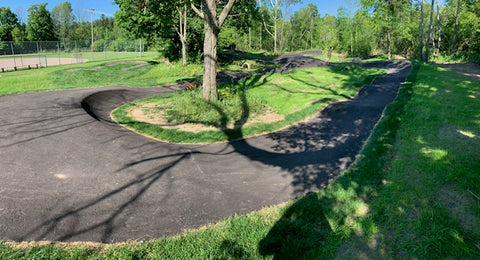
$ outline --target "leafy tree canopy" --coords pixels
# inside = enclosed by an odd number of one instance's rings
[[[0,7],[0,41],[12,41],[13,37],[12,32],[14,28],[19,26],[19,23],[16,15],[12,12],[11,11],[9,7]]]
[[[29,7],[28,12],[29,12],[28,19],[28,24],[27,29],[28,39],[32,41],[47,41],[56,40],[54,32],[54,26],[51,17],[50,12],[46,9],[47,2],[42,4],[35,4]]]
[[[52,13],[52,19],[54,24],[55,30],[59,38],[63,40],[67,39],[71,33],[71,30],[74,23],[75,16],[73,15],[73,11],[70,2],[66,1],[59,4],[53,8]]]
[[[176,14],[175,5],[176,1],[172,0],[122,0],[116,0],[113,2],[121,7],[115,14],[115,22],[121,27],[130,32],[132,38],[142,38],[151,41],[160,36],[171,36],[175,34],[173,27],[174,18]]]

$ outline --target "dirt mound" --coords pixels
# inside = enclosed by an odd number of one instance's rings
[[[285,73],[295,68],[304,68],[319,67],[328,66],[328,63],[324,61],[303,55],[307,54],[311,54],[322,53],[321,51],[307,51],[309,52],[297,53],[290,53],[281,55],[274,59],[274,63],[283,65],[282,66],[274,69],[269,70],[268,72],[279,73]]]

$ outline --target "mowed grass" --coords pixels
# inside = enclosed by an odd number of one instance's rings
[[[385,176],[382,182],[382,187],[371,203],[371,215],[369,219],[373,224],[377,234],[361,237],[365,244],[354,249],[370,250],[367,245],[375,245],[374,249],[380,255],[392,256],[398,258],[463,258],[480,256],[480,81],[431,65],[423,65],[417,75],[410,104],[405,105],[405,112],[400,118],[399,128],[390,158],[381,170]],[[358,240],[352,239],[354,246]],[[352,255],[360,255],[353,250]]]
[[[0,96],[21,93],[54,90],[97,87],[117,85],[122,85],[132,87],[147,87],[171,84],[183,81],[200,82],[203,72],[203,68],[201,64],[190,64],[185,67],[181,65],[181,62],[169,62],[163,63],[162,57],[156,57],[154,53],[149,52],[143,57],[98,61],[76,64],[49,67],[40,69],[24,70],[0,73]],[[222,62],[218,64],[218,72],[232,72],[239,71],[241,63],[248,62],[254,66],[247,71],[254,72],[262,69],[264,65],[253,60],[244,59],[231,62]],[[128,62],[134,62],[139,61],[147,62],[147,65],[135,68],[137,64]],[[127,62],[126,64],[121,64],[110,66],[111,63],[120,63]],[[79,69],[81,70],[69,71],[72,69]],[[101,53],[97,53],[94,55],[101,55]]]
[[[343,66],[296,69],[284,74],[255,75],[232,84],[225,84],[220,86],[218,91],[220,100],[215,102],[205,102],[202,97],[201,89],[139,100],[121,107],[113,112],[113,117],[120,123],[139,132],[164,141],[179,143],[205,143],[230,141],[267,132],[271,132],[304,119],[317,113],[328,104],[353,97],[363,85],[370,84],[374,77],[383,75],[386,71],[375,69],[367,69],[351,65],[349,70],[345,70]],[[196,133],[173,129],[168,129],[159,125],[146,123],[130,116],[129,111],[134,108],[140,107],[149,107],[143,110],[143,114],[152,115],[161,111],[165,118],[175,123],[191,123],[217,127],[217,130],[207,130]],[[250,124],[245,124],[250,120],[266,114],[272,115],[278,119],[270,122],[261,121]]]
[[[354,166],[323,190],[284,204],[243,215],[232,217],[218,223],[169,238],[160,238],[154,241],[106,245],[74,245],[66,244],[44,245],[24,245],[0,241],[0,259],[393,259],[476,259],[480,254],[480,184],[480,82],[457,73],[444,70],[432,65],[416,65],[406,84],[402,86],[398,97],[386,110]]]
[[[178,81],[196,79],[200,78],[203,72],[202,67],[197,64],[193,64],[183,67],[179,62],[164,64],[150,57],[133,59],[123,59],[111,61],[90,62],[82,64],[76,64],[60,66],[56,66],[40,69],[1,73],[0,76],[0,96],[19,93],[53,90],[96,87],[116,85],[122,85],[134,87],[141,87],[156,86],[170,83],[174,83]],[[127,68],[139,65],[134,63],[120,64],[112,66],[104,66],[113,63],[131,61],[143,61],[149,63],[144,66],[129,69]],[[80,70],[70,71],[72,69],[78,69]]]

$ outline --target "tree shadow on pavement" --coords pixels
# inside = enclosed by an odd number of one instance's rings
[[[162,178],[164,174],[174,167],[180,162],[189,157],[189,153],[170,155],[160,159],[174,158],[174,159],[147,172],[142,173],[134,178],[129,182],[98,197],[92,200],[67,210],[62,209],[62,213],[52,217],[46,217],[46,220],[27,232],[14,240],[21,241],[33,239],[39,241],[47,239],[51,240],[54,234],[54,240],[60,241],[75,240],[83,234],[94,231],[102,235],[96,239],[105,243],[111,241],[114,232],[128,216],[128,208],[134,205],[149,188]],[[103,205],[107,206],[112,201],[117,201],[114,208],[102,218],[95,219],[93,223],[85,223],[82,219],[85,214],[94,214]],[[159,203],[168,198],[168,195],[157,201]],[[131,194],[130,195],[117,198],[123,193]],[[126,167],[135,166],[133,164]]]

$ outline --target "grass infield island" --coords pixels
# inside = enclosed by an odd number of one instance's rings
[[[445,70],[433,65],[415,64],[414,69],[393,103],[389,105],[354,165],[323,190],[284,204],[229,218],[217,223],[179,235],[145,242],[131,242],[107,245],[83,243],[24,243],[0,242],[0,259],[418,259],[476,259],[480,254],[480,127],[480,82],[455,72]]]
[[[367,69],[351,65],[349,70],[344,70],[345,64],[333,67],[324,67],[295,69],[287,73],[279,74],[254,75],[234,83],[220,85],[218,90],[219,96],[219,101],[208,103],[202,99],[201,89],[148,98],[124,105],[113,112],[112,117],[121,124],[140,133],[168,142],[181,143],[209,143],[235,140],[277,130],[300,121],[317,113],[331,103],[348,99],[356,95],[363,85],[370,84],[375,77],[385,74],[385,70]]]

